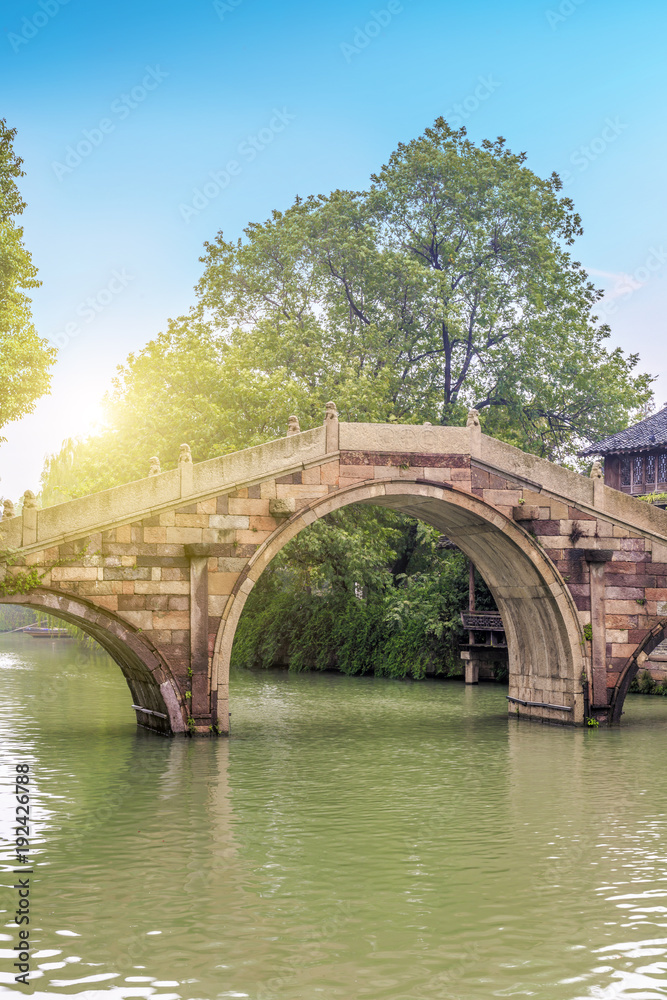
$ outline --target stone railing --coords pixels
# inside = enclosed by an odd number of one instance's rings
[[[157,459],[151,459],[150,473],[146,478],[40,510],[28,491],[21,514],[14,517],[12,505],[7,503],[0,529],[0,548],[8,549],[44,547],[153,515],[161,510],[226,492],[276,476],[285,475],[343,452],[389,453],[398,458],[412,454],[471,455],[472,464],[516,482],[529,494],[528,504],[539,504],[539,494],[556,498],[653,538],[658,543],[667,544],[667,512],[605,486],[601,479],[582,476],[481,433],[479,421],[469,417],[468,427],[394,424],[339,423],[334,405],[329,403],[324,425],[301,433],[296,418],[291,418],[287,436],[258,446],[199,463],[192,462],[188,445],[182,446],[178,469],[161,473]]]

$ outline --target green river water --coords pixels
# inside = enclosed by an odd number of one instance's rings
[[[232,678],[232,737],[228,740],[169,740],[136,729],[129,691],[116,664],[69,643],[0,636],[3,877],[0,994],[42,997],[293,1000],[479,1000],[508,996],[559,1000],[667,997],[667,699],[630,696],[622,728],[609,731],[569,730],[507,720],[505,689],[491,684],[467,689],[458,682],[406,683],[340,676],[237,673]],[[29,988],[14,982],[15,911],[13,825],[15,763],[31,765],[34,872],[31,889],[32,982]]]

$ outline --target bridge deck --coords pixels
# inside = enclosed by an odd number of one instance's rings
[[[267,479],[317,465],[325,457],[334,458],[342,452],[365,454],[376,452],[394,459],[397,469],[411,456],[451,455],[471,455],[472,466],[511,481],[524,490],[525,502],[538,504],[548,498],[556,499],[592,515],[603,515],[614,524],[632,530],[667,546],[667,512],[519,449],[482,434],[471,436],[469,428],[409,425],[340,423],[338,449],[328,453],[325,427],[319,427],[255,447],[177,469],[36,511],[26,510],[23,515],[0,521],[0,544],[5,549],[37,549],[80,538],[97,531],[107,530],[181,506],[184,500],[201,500]]]

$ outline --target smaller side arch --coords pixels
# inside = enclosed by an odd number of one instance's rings
[[[616,684],[613,692],[611,704],[611,722],[620,722],[623,711],[624,702],[630,686],[640,668],[646,661],[655,648],[667,637],[667,617],[654,626],[627,660]]]
[[[100,608],[86,600],[46,588],[38,588],[27,593],[2,597],[0,603],[18,605],[44,611],[76,626],[96,640],[120,667],[130,690],[133,704],[145,710],[136,712],[137,724],[165,735],[184,734],[187,729],[184,709],[179,692],[168,665],[155,646],[137,632],[133,627],[111,612]]]

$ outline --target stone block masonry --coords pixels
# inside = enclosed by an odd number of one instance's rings
[[[352,502],[387,506],[435,525],[474,561],[494,594],[504,622],[509,648],[510,712],[546,722],[582,724],[586,715],[605,721],[618,721],[629,682],[664,637],[667,620],[667,513],[485,436],[473,420],[466,428],[340,423],[331,403],[323,426],[219,459],[193,465],[187,448],[179,471],[153,474],[144,480],[42,511],[31,507],[0,522],[6,589],[21,589],[29,571],[32,587],[2,600],[48,610],[80,625],[105,646],[126,675],[139,723],[162,732],[208,735],[229,731],[229,662],[236,625],[247,597],[265,567],[288,540],[319,518]]]

